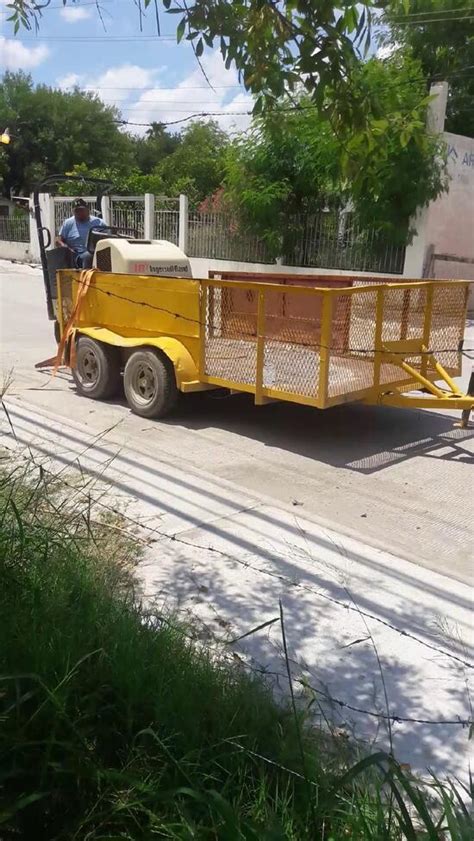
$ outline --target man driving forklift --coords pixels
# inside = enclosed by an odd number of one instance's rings
[[[77,198],[73,202],[73,215],[64,221],[59,232],[57,244],[69,249],[72,254],[73,264],[75,268],[87,269],[92,267],[93,254],[87,248],[89,234],[92,229],[107,227],[104,221],[98,217],[91,215],[85,199]]]

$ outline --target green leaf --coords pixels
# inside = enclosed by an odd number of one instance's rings
[[[355,6],[351,6],[346,9],[343,18],[343,27],[349,34],[357,29],[359,15]]]
[[[381,763],[388,762],[390,763],[390,756],[384,752],[379,751],[364,758],[358,762],[339,778],[336,780],[331,789],[332,792],[336,792],[357,778],[362,773],[374,766],[379,767]]]
[[[186,24],[186,18],[183,17],[179,23],[177,29],[177,43],[180,43],[184,35]]]
[[[203,54],[204,48],[204,43],[202,38],[200,38],[196,45],[195,52],[197,57],[199,57]]]

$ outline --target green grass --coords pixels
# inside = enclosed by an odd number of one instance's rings
[[[187,628],[144,611],[135,594],[131,569],[135,553],[133,541],[109,525],[89,522],[87,510],[65,508],[61,486],[50,487],[34,468],[28,477],[14,468],[0,477],[0,839],[102,841],[116,839],[246,839],[254,841],[285,839],[372,839],[417,839],[471,841],[473,827],[464,804],[465,791],[433,780],[439,804],[392,760],[380,754],[354,761],[354,755],[287,709],[275,704],[268,686],[190,640]]]

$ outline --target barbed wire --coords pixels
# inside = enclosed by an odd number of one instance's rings
[[[471,727],[474,723],[474,719],[464,719],[459,716],[455,719],[428,719],[413,717],[402,716],[397,714],[389,714],[366,709],[358,707],[324,692],[311,685],[307,682],[296,678],[295,680],[324,698],[327,702],[336,704],[338,706],[360,714],[395,723],[411,723],[425,725],[458,725],[464,727]]]
[[[273,572],[263,567],[259,567],[210,545],[204,546],[183,539],[177,534],[170,534],[140,521],[123,512],[118,508],[102,501],[102,499],[93,499],[87,491],[68,482],[62,475],[61,482],[64,486],[85,497],[89,505],[96,505],[108,513],[125,520],[135,527],[147,532],[152,536],[158,536],[162,540],[166,540],[195,549],[212,553],[224,558],[253,571],[279,580],[288,585],[293,589],[301,589],[325,600],[370,619],[386,627],[392,631],[424,647],[450,659],[469,669],[474,671],[474,664],[440,647],[421,639],[405,629],[401,629],[384,619],[349,602],[345,602],[319,590],[312,586],[293,580],[282,574]],[[36,466],[55,479],[60,475],[36,463],[30,447],[26,445],[31,459]],[[1,404],[8,421],[13,436],[17,443],[21,443],[16,435],[7,407],[2,399]],[[84,467],[85,472],[93,475],[95,471]],[[87,450],[96,445],[94,440]],[[147,546],[151,541],[142,540]],[[4,445],[6,449],[12,450]],[[72,462],[70,466],[75,467]],[[99,438],[104,434],[100,433]]]
[[[95,284],[92,289],[110,297],[115,298],[123,302],[150,309],[180,320],[198,325],[201,329],[205,327],[220,331],[222,325],[214,323],[207,319],[204,323],[200,320],[151,303],[147,301],[133,299],[113,291],[103,289]],[[474,348],[444,347],[424,350],[416,350],[409,354],[405,351],[390,351],[391,355],[407,357],[431,356],[435,353],[460,353],[464,355],[474,352]],[[305,342],[292,338],[291,342],[287,340],[281,341],[315,350],[326,350],[336,352],[341,352],[341,348],[334,345],[326,345],[320,342]],[[375,347],[369,348],[344,347],[343,352],[365,355],[371,355],[385,352],[383,346],[379,348]],[[277,340],[272,336],[258,334],[257,331],[250,331],[238,330],[238,337]],[[237,280],[235,287],[226,286],[230,281],[223,281],[224,285],[220,288],[218,279],[210,282],[205,279],[206,288],[214,288],[221,289],[228,288],[237,290],[239,286]],[[319,291],[323,297],[328,287],[310,287],[315,290],[316,295]],[[88,285],[74,276],[73,282],[81,286]],[[291,294],[289,286],[287,292],[277,290],[282,294]],[[257,312],[244,314],[256,318]],[[309,319],[300,318],[299,320],[314,323]],[[267,286],[272,293],[271,283]],[[376,286],[383,286],[383,283],[377,283]],[[427,281],[420,280],[419,283],[427,283]],[[358,289],[363,287],[349,287]],[[252,283],[258,283],[255,279]],[[374,289],[373,294],[378,290]],[[184,283],[187,278],[183,278]],[[308,292],[309,297],[312,292]]]
[[[458,717],[454,719],[430,719],[393,714],[389,714],[363,708],[342,700],[313,686],[308,681],[295,677],[295,682],[323,697],[325,701],[356,713],[378,719],[401,724],[407,723],[431,726],[452,726],[471,727],[474,723],[473,719]],[[108,512],[129,520],[138,527],[148,529],[157,530],[130,517],[100,501],[96,502]],[[243,667],[267,676],[271,673],[263,667],[257,668],[238,655],[239,662]],[[239,636],[235,643],[278,621],[278,617],[261,624],[254,629]],[[61,484],[86,496],[89,503],[96,503],[86,492],[68,483],[62,476]],[[49,475],[56,480],[59,475],[36,463],[30,449],[29,451],[34,464],[40,469],[40,473]],[[211,636],[215,644],[221,648],[232,643],[228,641],[216,638],[211,631]],[[437,649],[440,654],[456,659],[460,659],[442,649]],[[195,643],[196,637],[183,630],[184,634]],[[254,755],[261,759],[276,764],[271,760],[259,754]],[[161,533],[163,537],[173,540],[173,536]],[[168,619],[160,615],[159,620],[168,623]],[[200,640],[200,644],[210,651],[209,647]],[[423,645],[423,641],[415,637],[416,641]],[[283,766],[279,766],[282,770],[291,771]],[[357,608],[358,612],[368,615],[367,613]],[[467,667],[472,668],[471,664],[464,663]],[[203,548],[196,544],[191,544],[198,548]],[[242,746],[238,745],[243,750],[248,750]],[[99,520],[98,525],[103,525]],[[137,535],[133,535],[134,540]]]

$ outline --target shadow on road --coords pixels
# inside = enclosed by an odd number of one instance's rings
[[[258,441],[269,447],[280,449],[337,467],[343,467],[361,473],[370,474],[417,456],[474,463],[474,457],[463,445],[474,436],[474,428],[462,429],[454,427],[455,419],[437,412],[415,411],[351,404],[322,411],[287,403],[276,403],[257,408],[250,397],[246,395],[223,398],[208,392],[184,397],[174,415],[163,422],[195,430],[217,428]]]

